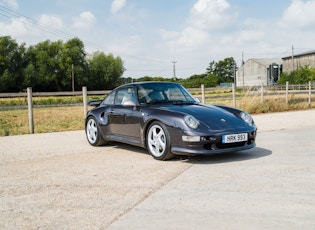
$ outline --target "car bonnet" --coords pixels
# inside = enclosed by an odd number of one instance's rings
[[[198,120],[212,130],[229,130],[246,129],[249,125],[239,117],[232,113],[228,111],[214,105],[202,105],[199,104],[195,105],[175,105],[163,106],[163,109],[175,112],[179,112],[185,114],[192,115]]]

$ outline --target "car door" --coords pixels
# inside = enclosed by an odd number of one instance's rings
[[[133,86],[128,88],[117,90],[114,103],[110,108],[109,117],[110,131],[111,129],[112,134],[123,137],[129,138],[136,139],[140,140],[141,127],[142,117],[140,112],[138,106],[130,106],[132,105],[125,106],[127,101],[132,101],[135,105],[138,103],[136,99],[134,90]]]

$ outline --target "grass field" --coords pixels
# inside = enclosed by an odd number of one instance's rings
[[[84,129],[84,117],[83,106],[73,106],[69,107],[61,107],[39,108],[33,108],[34,122],[34,132],[37,133],[53,132],[75,130]],[[16,135],[23,134],[28,134],[29,132],[28,112],[27,109],[20,109],[14,110],[0,111],[0,136]]]
[[[66,131],[84,129],[84,111],[83,106],[61,106],[57,107],[34,108],[33,112],[34,118],[34,133],[40,133]],[[285,95],[274,95],[264,96],[264,101],[262,104],[261,101],[260,94],[250,95],[245,92],[237,92],[238,98],[236,102],[236,107],[253,114],[288,111],[293,110],[303,110],[311,108],[315,108],[315,95],[312,95],[312,102],[310,106],[308,103],[308,95],[300,95],[290,94],[288,104],[286,104]],[[0,136],[27,134],[29,133],[28,113],[27,109],[15,109],[13,110],[0,110]],[[206,95],[206,104],[216,104],[220,105],[233,106],[231,91],[224,91],[208,92]],[[81,97],[73,96],[67,97],[48,97],[34,98],[33,102],[38,105],[39,104],[49,105],[53,104],[82,103]],[[27,104],[25,98],[12,98],[8,99],[0,98],[0,106],[25,105]],[[92,96],[88,98],[88,100],[104,98],[102,96]],[[194,97],[202,97],[198,93],[194,93]]]

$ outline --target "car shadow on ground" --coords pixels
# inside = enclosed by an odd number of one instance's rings
[[[272,154],[272,151],[270,150],[258,147],[255,147],[255,148],[248,150],[235,152],[219,154],[217,155],[199,155],[189,159],[189,161],[192,161],[192,163],[197,164],[219,164],[231,162],[241,161],[252,160],[260,158],[266,157]]]
[[[213,155],[204,155],[188,156],[184,156],[178,155],[167,161],[182,161],[187,163],[198,164],[218,164],[231,162],[240,161],[251,160],[266,157],[272,154],[272,151],[270,150],[258,147],[248,150],[241,151],[235,152],[225,153]],[[147,150],[143,148],[122,143],[111,142],[108,146],[113,148],[117,148],[131,151],[139,153],[148,155],[150,157]]]
[[[131,145],[123,143],[117,142],[110,142],[104,147],[110,147],[116,149],[114,148],[120,149],[136,152],[144,154],[147,154],[148,156],[148,151],[145,149],[141,147]]]

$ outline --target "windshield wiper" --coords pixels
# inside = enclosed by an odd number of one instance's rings
[[[166,104],[181,105],[189,105],[196,104],[196,102],[192,101],[175,100],[174,101],[158,100],[153,100],[146,103],[147,104]]]
[[[153,100],[146,103],[147,104],[156,104],[169,103],[168,101],[162,100]]]
[[[173,104],[176,105],[181,105],[185,104],[186,105],[195,104],[195,102],[191,101],[175,100],[177,101],[169,101]]]

